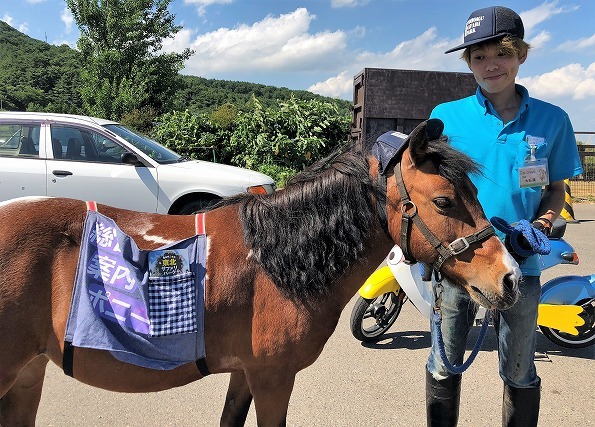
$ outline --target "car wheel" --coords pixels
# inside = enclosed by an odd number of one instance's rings
[[[212,206],[220,201],[221,199],[217,197],[210,198],[203,198],[191,201],[183,206],[177,213],[181,215],[186,215],[193,214],[197,212],[202,211]]]

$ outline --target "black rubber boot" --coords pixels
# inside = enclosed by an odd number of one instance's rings
[[[431,373],[426,370],[426,400],[427,422],[427,427],[453,427],[457,425],[459,413],[460,394],[461,386],[461,375],[453,375],[443,380],[438,380],[434,379]]]
[[[538,423],[538,419],[540,403],[540,386],[533,388],[516,388],[504,384],[502,415],[502,426],[511,427],[536,427]]]

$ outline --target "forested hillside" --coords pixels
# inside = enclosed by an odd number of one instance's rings
[[[84,113],[78,91],[80,81],[79,70],[80,56],[78,52],[66,45],[56,46],[29,37],[0,20],[0,109],[13,110],[46,111],[70,113]],[[292,97],[303,100],[318,99],[335,104],[342,113],[349,114],[350,102],[319,96],[307,91],[299,91],[253,83],[206,79],[201,77],[180,75],[182,82],[181,89],[176,92],[173,104],[175,110],[183,111],[188,110],[193,113],[209,113],[226,104],[232,104],[241,109],[251,101],[254,95],[265,107],[273,107],[280,101],[286,101]]]
[[[76,88],[80,81],[78,70],[79,57],[76,51],[65,45],[58,47],[31,38],[17,31],[4,22],[0,20],[0,100],[1,108],[7,110],[41,110],[76,113],[80,107],[80,100]]]
[[[182,76],[183,82],[183,88],[177,92],[174,104],[176,110],[188,109],[192,112],[209,112],[222,105],[229,103],[233,104],[241,108],[251,101],[253,95],[266,107],[277,105],[279,101],[286,101],[292,97],[303,100],[317,99],[333,103],[344,113],[349,113],[351,106],[350,102],[321,96],[304,90],[291,90],[287,88],[244,82],[209,79],[193,76]]]

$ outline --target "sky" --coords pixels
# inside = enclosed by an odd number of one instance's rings
[[[577,132],[595,132],[595,0],[502,0],[494,1],[434,0],[173,0],[168,8],[182,29],[175,37],[164,42],[163,50],[180,52],[185,48],[191,48],[195,53],[186,63],[182,73],[206,78],[249,82],[314,92],[322,95],[349,100],[353,99],[353,77],[366,68],[469,72],[459,53],[444,54],[444,51],[461,43],[465,23],[473,10],[494,5],[508,6],[519,13],[525,25],[525,39],[532,46],[527,60],[520,68],[517,82],[527,87],[531,96],[559,105],[568,113]],[[0,19],[29,36],[56,45],[67,44],[75,48],[80,33],[64,0],[0,0]]]

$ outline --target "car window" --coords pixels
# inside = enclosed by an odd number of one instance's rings
[[[39,147],[40,125],[36,124],[28,124],[4,122],[0,124],[0,156],[38,157],[39,157]]]
[[[104,127],[127,141],[157,162],[163,164],[172,163],[176,163],[182,160],[182,157],[178,154],[150,139],[136,133],[120,124],[107,124]]]
[[[129,151],[117,142],[89,129],[75,127],[62,125],[51,125],[52,144],[54,148],[54,158],[67,160],[97,162],[110,163],[121,163],[122,154]]]

